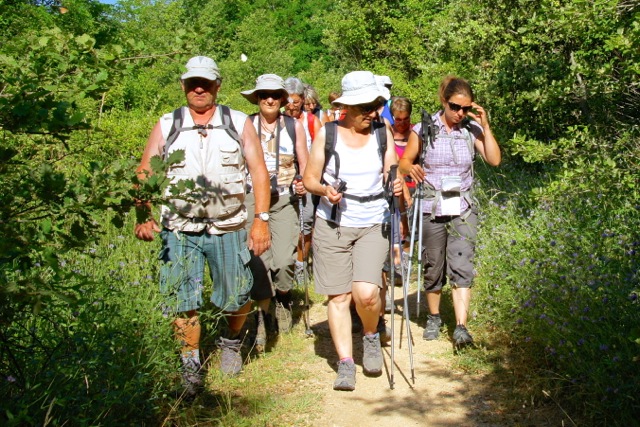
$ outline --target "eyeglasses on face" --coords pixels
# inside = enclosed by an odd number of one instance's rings
[[[400,118],[394,117],[394,122],[399,123],[407,122],[410,121],[410,116],[408,116],[404,118]]]
[[[462,109],[463,113],[466,114],[474,107],[470,106],[464,106],[464,107],[458,104],[451,102],[447,102],[449,107],[452,111],[456,112]]]
[[[215,85],[215,81],[210,80],[202,78],[197,77],[195,78],[191,78],[184,80],[184,86],[189,90],[193,90],[199,87],[205,90],[209,90]]]
[[[274,100],[279,100],[281,97],[281,93],[277,92],[257,92],[257,97],[262,100],[265,100],[270,98]]]
[[[291,104],[295,106],[300,106],[302,104],[302,100],[300,99],[294,99],[291,97],[290,96],[288,104]]]

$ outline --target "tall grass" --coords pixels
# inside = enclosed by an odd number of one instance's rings
[[[525,379],[536,383],[534,388],[540,397],[544,394],[564,403],[565,409],[589,423],[613,425],[633,425],[640,410],[640,376],[638,372],[640,357],[640,306],[638,299],[640,280],[638,269],[640,265],[640,207],[638,201],[621,194],[603,172],[589,175],[578,173],[568,178],[549,166],[535,168],[509,161],[498,170],[480,169],[482,224],[479,234],[478,263],[480,296],[475,302],[480,320],[492,326],[500,337],[508,336],[513,350],[523,356],[520,369],[532,370],[535,374]]]
[[[107,224],[100,240],[82,251],[66,254],[59,267],[66,279],[57,286],[49,303],[40,307],[37,312],[23,311],[19,321],[2,327],[2,378],[0,384],[2,400],[0,416],[6,425],[130,425],[132,420],[154,424],[165,410],[166,400],[174,384],[177,360],[169,322],[161,316],[154,269],[157,250],[154,245],[136,241],[131,232],[132,224],[130,220],[126,228],[119,230]],[[45,282],[51,274],[47,267],[35,267],[30,279]],[[19,281],[22,273],[17,270],[15,279]]]

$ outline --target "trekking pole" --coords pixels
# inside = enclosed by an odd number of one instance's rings
[[[421,127],[422,145],[419,157],[419,166],[424,167],[427,149],[429,145],[434,145],[436,131],[434,123],[430,114],[423,109],[421,112]],[[418,318],[420,314],[420,307],[423,277],[422,276],[422,251],[423,221],[423,214],[422,203],[420,203],[420,208],[416,208],[415,212],[419,212],[418,225],[419,238],[418,255],[418,271],[417,284],[418,288],[417,303],[417,309],[416,311]],[[425,185],[424,180],[417,184],[416,190],[420,202],[425,198]],[[414,223],[415,225],[415,216]]]
[[[395,360],[394,356],[395,340],[394,341],[395,333],[394,321],[395,313],[395,299],[394,295],[395,281],[394,238],[396,230],[395,226],[394,213],[396,209],[397,200],[393,193],[393,183],[397,174],[397,165],[392,165],[389,172],[388,179],[388,190],[391,194],[390,210],[392,214],[390,232],[391,232],[389,258],[389,270],[390,278],[389,282],[390,286],[391,298],[392,303],[390,313],[391,342],[390,361],[390,389],[394,390],[394,368]]]
[[[307,255],[305,251],[304,231],[303,208],[303,196],[298,196],[299,216],[300,231],[299,240],[301,245],[303,262],[303,278],[305,293],[305,305],[303,315],[305,326],[305,336],[309,338],[314,336],[313,330],[311,329],[309,313],[310,308],[309,297],[307,263]],[[294,184],[302,180],[301,175],[296,175],[294,179]]]
[[[415,375],[413,359],[412,337],[411,333],[409,308],[408,299],[408,279],[402,276],[403,290],[403,314],[406,327],[407,341],[408,341],[407,345],[409,356],[411,375],[412,382],[415,384]],[[399,198],[393,194],[392,199],[392,206],[393,210],[392,215],[392,248],[397,244],[400,251],[402,251],[401,239],[399,231],[400,219]],[[396,180],[398,165],[392,165],[389,173],[391,185]],[[392,269],[391,267],[391,271],[395,272],[395,261]],[[405,275],[401,268],[401,276]],[[395,258],[395,253],[393,253],[391,258]],[[397,239],[394,244],[393,239]],[[394,277],[392,274],[392,280]]]

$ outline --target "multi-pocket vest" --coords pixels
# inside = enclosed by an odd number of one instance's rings
[[[165,158],[176,150],[184,150],[185,156],[183,161],[172,166],[167,175],[173,184],[183,180],[192,180],[194,184],[193,188],[178,195],[172,194],[170,185],[165,195],[171,198],[162,210],[162,224],[169,229],[191,232],[197,232],[206,229],[211,235],[241,229],[247,218],[244,202],[245,194],[245,158],[241,142],[232,119],[232,113],[238,124],[246,120],[246,115],[219,105],[216,110],[209,124],[203,126],[195,125],[186,107],[165,115],[161,119],[161,127],[163,136],[167,142],[165,146]]]

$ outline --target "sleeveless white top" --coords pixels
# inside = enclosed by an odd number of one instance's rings
[[[379,152],[379,145],[375,134],[371,134],[366,145],[356,149],[346,146],[342,140],[339,132],[337,132],[337,140],[335,149],[340,159],[339,177],[348,184],[345,193],[356,196],[366,196],[377,195],[383,191],[383,167]],[[339,205],[334,223],[347,227],[364,228],[388,222],[389,218],[388,201],[384,198],[362,203],[355,200],[350,200],[343,197]],[[321,197],[317,212],[317,217],[330,221],[333,206],[326,197]],[[335,156],[331,157],[325,172],[335,177]]]

